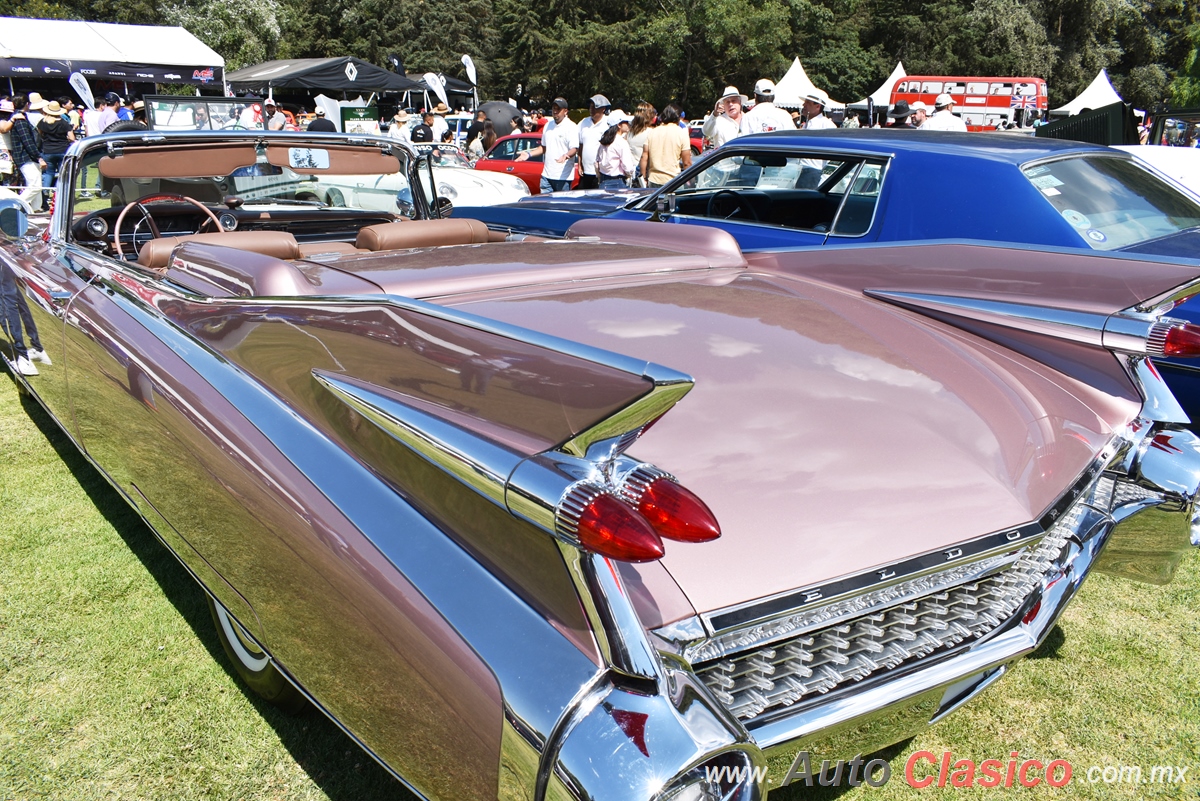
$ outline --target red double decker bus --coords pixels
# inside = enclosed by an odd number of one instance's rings
[[[944,92],[953,98],[956,113],[962,117],[971,131],[994,130],[1002,123],[1028,126],[1048,109],[1047,87],[1044,79],[1029,77],[906,76],[897,81],[892,90],[890,101],[892,105],[901,100],[911,103],[923,101],[933,113],[935,98]]]

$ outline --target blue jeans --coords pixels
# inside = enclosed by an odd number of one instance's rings
[[[43,189],[54,188],[64,156],[62,153],[55,155],[43,155],[42,158],[46,162],[46,166],[42,174],[42,185]],[[50,197],[49,193],[43,192],[44,200],[44,206],[48,206]]]
[[[27,357],[28,352],[22,333],[22,323],[29,336],[30,344],[35,350],[42,350],[36,327],[25,300],[21,295],[13,272],[6,264],[0,263],[0,325],[11,341],[17,357]]]
[[[570,189],[571,179],[549,179],[543,175],[540,180],[539,188],[542,193],[546,193],[560,191],[566,191]]]
[[[599,188],[604,190],[617,189],[622,189],[629,188],[623,177],[619,176],[615,177],[605,176],[601,176],[600,181]]]

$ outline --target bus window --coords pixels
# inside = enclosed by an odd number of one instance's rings
[[[1047,87],[1044,83],[1039,85],[1039,93],[1042,97],[1047,95]]]
[[[927,81],[922,84],[921,91],[924,94],[940,94],[942,91],[942,82],[938,81]]]
[[[944,87],[943,92],[953,95],[961,95],[965,93],[966,89],[966,84],[959,82],[947,82]]]
[[[916,91],[919,87],[919,85],[910,88],[910,82],[906,81],[902,81],[897,85],[896,92],[905,92]],[[918,82],[913,82],[911,83],[915,84]]]
[[[1034,96],[1037,94],[1036,85],[1029,83],[1017,83],[1015,89],[1015,94],[1019,96]]]
[[[966,94],[971,95],[988,95],[988,86],[986,82],[968,82],[966,85]]]
[[[1000,116],[996,115],[988,115],[984,124],[984,125],[994,127],[998,127],[1004,118]]]
[[[984,122],[983,115],[978,114],[965,113],[961,115],[964,122],[969,126],[984,126]]]
[[[1000,96],[1009,96],[1013,94],[1013,85],[1010,83],[992,83],[990,87],[990,94]]]

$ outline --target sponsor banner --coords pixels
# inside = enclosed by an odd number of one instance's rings
[[[88,79],[119,80],[131,83],[172,83],[210,85],[222,84],[224,72],[222,67],[202,66],[171,66],[118,62],[62,61],[15,58],[0,58],[0,77],[51,78],[67,79],[74,72]]]

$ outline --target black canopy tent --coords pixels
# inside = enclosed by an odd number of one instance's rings
[[[294,59],[270,61],[227,73],[226,80],[231,89],[242,91],[254,91],[265,95],[273,88],[349,90],[359,90],[375,92],[401,92],[421,90],[423,84],[353,57],[337,57],[314,59]]]

